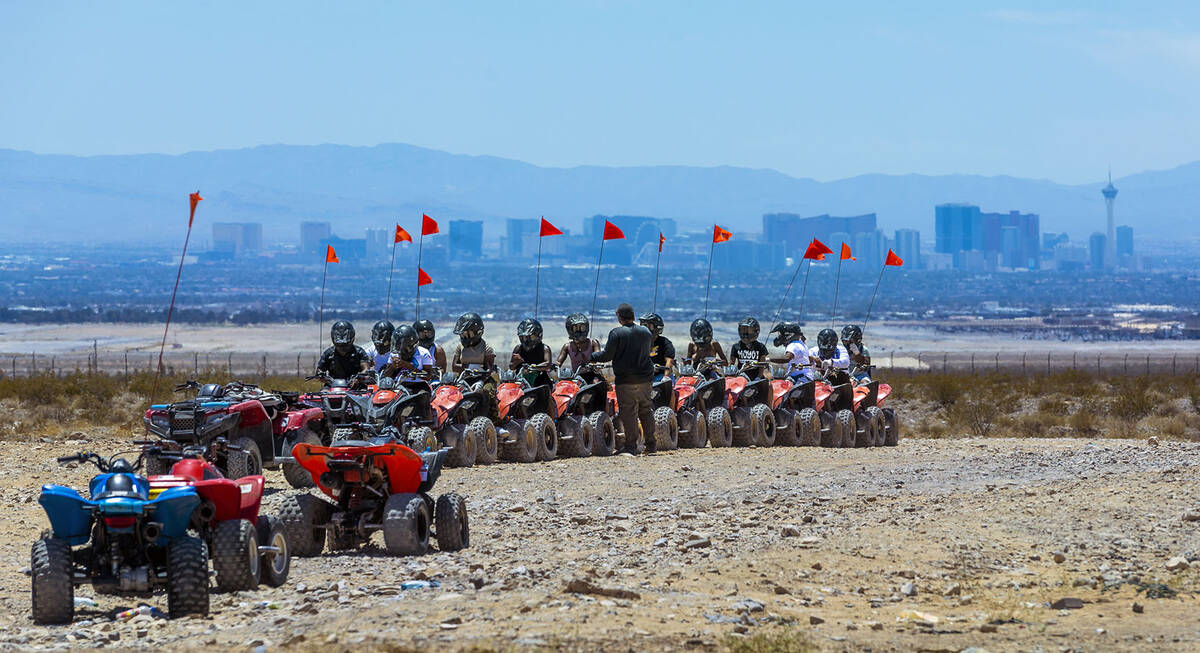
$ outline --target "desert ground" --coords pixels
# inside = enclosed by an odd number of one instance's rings
[[[1195,650],[1200,648],[1200,490],[1200,444],[1157,440],[1023,439],[905,439],[895,448],[853,449],[794,448],[681,450],[648,456],[575,459],[446,470],[435,490],[467,496],[472,533],[469,549],[405,559],[386,556],[378,536],[362,551],[294,560],[289,582],[282,588],[213,596],[211,617],[173,621],[142,616],[120,623],[111,617],[137,600],[95,595],[99,607],[81,608],[70,626],[37,627],[29,620],[29,546],[47,522],[36,500],[36,487],[50,481],[84,487],[91,470],[59,468],[53,457],[84,449],[112,452],[127,443],[131,434],[102,430],[10,446],[9,462],[0,471],[0,494],[10,513],[0,526],[0,648],[138,648],[244,650],[404,650],[411,649],[723,650],[765,635],[794,648],[754,650],[910,651],[1013,650]],[[268,472],[267,511],[290,492],[278,472]],[[401,581],[435,579],[437,588],[402,591]],[[164,595],[147,600],[165,610]],[[94,596],[87,586],[75,595]]]

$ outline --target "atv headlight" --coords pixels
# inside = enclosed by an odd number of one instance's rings
[[[404,406],[400,413],[400,417],[407,417],[412,414],[414,408],[413,404],[409,404]]]
[[[474,409],[475,405],[475,401],[466,401],[462,403],[461,407],[463,410],[468,412]]]
[[[149,417],[150,426],[157,429],[165,430],[169,428],[169,416],[162,414],[156,414]]]
[[[206,426],[213,424],[223,419],[226,415],[223,413],[213,413],[206,416],[203,423]]]
[[[536,398],[531,396],[530,397],[526,397],[522,399],[521,404],[522,406],[527,408],[533,404]]]

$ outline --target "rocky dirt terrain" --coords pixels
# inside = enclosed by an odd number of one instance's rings
[[[468,550],[406,559],[385,556],[379,536],[361,552],[294,560],[289,584],[277,589],[214,596],[210,618],[171,621],[144,616],[116,623],[112,615],[138,601],[98,595],[96,608],[81,608],[72,626],[36,628],[29,619],[29,545],[47,523],[35,498],[38,485],[52,480],[83,488],[90,470],[58,468],[52,457],[86,448],[110,453],[122,442],[107,434],[74,441],[12,444],[0,477],[0,498],[7,507],[0,547],[0,648],[142,648],[237,650],[508,649],[654,650],[721,649],[761,633],[785,636],[795,650],[958,651],[975,646],[991,650],[1195,650],[1200,647],[1200,496],[1200,444],[1101,440],[905,440],[896,448],[839,450],[812,448],[689,450],[635,458],[624,456],[446,471],[437,489],[467,495],[473,536]],[[270,472],[268,509],[287,495],[281,475]],[[403,580],[437,580],[438,588],[402,590]],[[165,596],[148,600],[165,610]],[[94,596],[86,586],[76,596]]]

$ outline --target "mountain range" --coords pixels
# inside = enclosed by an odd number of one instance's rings
[[[11,242],[50,242],[85,239],[92,242],[176,243],[187,211],[187,194],[198,189],[205,198],[197,215],[197,225],[215,222],[262,222],[266,242],[296,242],[301,220],[328,220],[341,237],[360,237],[365,226],[387,227],[395,221],[414,226],[421,212],[443,219],[483,219],[489,237],[500,236],[505,217],[534,218],[543,215],[565,228],[579,230],[582,219],[594,214],[673,217],[684,230],[717,223],[736,232],[761,232],[761,214],[773,212],[846,215],[875,212],[883,230],[912,226],[931,239],[936,203],[971,202],[988,211],[1016,211],[1040,213],[1042,232],[1068,232],[1074,241],[1104,229],[1105,209],[1100,190],[1105,181],[1077,186],[1011,176],[870,174],[826,182],[789,176],[773,170],[736,167],[643,166],[550,168],[492,156],[467,156],[402,144],[385,144],[371,147],[274,145],[170,155],[69,156],[0,149],[0,239]],[[1132,224],[1138,237],[1196,236],[1200,232],[1195,207],[1200,205],[1200,160],[1168,170],[1144,172],[1112,180],[1121,192],[1116,200],[1117,224]],[[200,239],[212,233],[201,226]]]

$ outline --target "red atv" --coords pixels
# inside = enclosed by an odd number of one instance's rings
[[[191,527],[206,542],[216,575],[217,587],[223,591],[254,590],[262,581],[273,588],[282,585],[287,579],[290,567],[290,554],[281,519],[273,515],[260,514],[264,482],[263,475],[251,475],[234,480],[224,477],[209,456],[210,449],[194,446],[178,452],[160,450],[156,452],[162,459],[175,461],[167,474],[148,476],[150,500],[169,488],[187,486],[194,488],[202,501],[192,514]],[[149,450],[153,450],[156,444],[151,444]]]
[[[835,370],[826,374],[824,382],[817,382],[816,395],[818,400],[824,398],[820,415],[822,423],[821,446],[842,447],[864,447],[884,445],[893,446],[898,442],[898,426],[894,411],[881,407],[891,390],[889,385],[873,381],[866,384],[856,385],[845,370]]]
[[[716,368],[713,363],[702,361],[696,367],[684,366],[674,385],[676,410],[679,427],[679,446],[685,448],[704,447],[707,441],[714,447],[723,447],[732,445],[732,421],[728,409],[724,407],[725,391],[725,378],[719,375],[707,374]]]
[[[439,476],[446,456],[445,450],[420,454],[386,437],[376,437],[369,441],[340,441],[331,446],[300,444],[291,452],[298,463],[309,472],[318,488],[333,501],[327,501],[310,494],[297,494],[285,499],[281,514],[288,540],[297,556],[319,555],[327,541],[330,551],[351,549],[367,542],[374,531],[382,530],[386,549],[392,555],[420,555],[428,552],[432,526],[440,551],[457,551],[469,545],[469,527],[465,501],[456,493],[442,494],[436,501],[428,494]]]
[[[774,368],[771,384],[773,392],[773,406],[777,428],[776,435],[776,444],[782,446],[817,446],[821,444],[822,426],[820,415],[830,388],[813,380],[796,383],[789,377],[787,368]],[[818,393],[820,387],[824,387],[824,392]]]
[[[417,377],[403,379],[399,382],[408,395],[394,399],[403,407],[397,412],[398,426],[409,445],[419,452],[447,448],[447,465],[454,467],[468,467],[495,462],[497,454],[497,435],[495,426],[489,418],[489,398],[479,389],[490,373],[480,370],[465,370],[457,376],[451,373],[444,375],[440,383],[434,386]],[[383,378],[380,383],[380,394],[389,380]]]
[[[546,373],[550,368],[550,363],[523,365],[519,371],[505,371],[501,373],[501,381],[497,388],[497,398],[499,419],[498,436],[501,456],[506,459],[526,463],[538,460],[551,460],[556,457],[558,448],[558,433],[551,415],[554,410],[551,394],[553,384]],[[541,382],[533,385],[524,377],[535,374],[541,377]]]
[[[587,363],[574,370],[568,367],[562,368],[552,393],[554,415],[559,436],[559,452],[566,456],[584,457],[593,455],[608,456],[616,450],[616,432],[611,412],[612,406],[609,397],[609,383],[600,372],[601,366],[593,363]]]
[[[776,422],[772,407],[774,400],[771,379],[760,372],[768,367],[768,363],[758,362],[750,362],[741,367],[729,366],[725,368],[725,405],[729,409],[732,419],[732,445],[740,447],[754,445],[761,447],[774,446],[776,438]],[[749,374],[750,370],[761,370],[756,378],[751,378]]]

